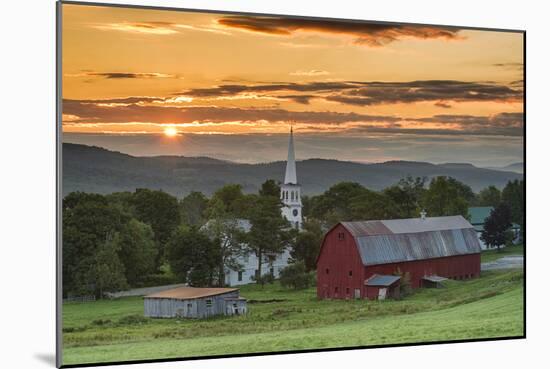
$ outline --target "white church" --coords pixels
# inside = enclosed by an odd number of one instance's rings
[[[282,215],[290,222],[292,226],[300,229],[302,225],[302,208],[300,188],[297,178],[293,137],[293,132],[291,127],[289,142],[288,153],[284,182],[281,186],[281,198],[283,205],[281,209]],[[243,267],[239,270],[226,269],[225,279],[225,283],[230,286],[234,286],[252,283],[257,272],[258,258],[253,252],[238,259],[238,263]],[[284,252],[274,255],[265,255],[262,264],[262,274],[265,275],[271,273],[275,278],[279,278],[279,273],[283,268],[287,266],[290,258],[290,253],[287,248]],[[246,232],[249,231],[251,226],[249,221],[245,219],[240,219],[239,224],[242,230]]]

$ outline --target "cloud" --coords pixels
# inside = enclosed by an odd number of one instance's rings
[[[204,26],[197,26],[185,24],[160,21],[144,21],[142,22],[127,22],[109,23],[95,24],[90,27],[102,30],[109,31],[116,31],[141,34],[164,35],[171,35],[181,33],[181,30],[186,30],[221,34],[225,35],[229,35],[230,33],[216,27]]]
[[[150,22],[131,22],[109,23],[100,24],[92,25],[92,27],[97,29],[109,31],[116,31],[134,33],[144,34],[163,35],[169,35],[174,34],[179,32],[174,29],[175,25],[174,23],[166,22],[152,21]]]
[[[392,42],[407,38],[424,39],[436,39],[455,40],[463,38],[458,34],[460,29],[445,27],[439,27],[383,24],[350,21],[305,19],[278,17],[237,16],[225,16],[217,20],[220,25],[231,28],[258,33],[281,36],[290,36],[298,32],[313,32],[353,37],[355,44],[376,47],[384,46]]]
[[[523,136],[524,116],[522,112],[505,112],[487,116],[461,115],[436,115],[429,117],[416,119],[417,122],[437,123],[441,125],[449,125],[456,126],[449,133],[476,135],[489,135],[512,136]]]
[[[439,108],[444,108],[448,109],[452,107],[452,105],[446,103],[441,101],[437,101],[439,102],[434,103],[434,106],[441,107]]]
[[[352,105],[365,106],[393,103],[412,103],[426,101],[452,101],[456,102],[481,101],[517,102],[523,100],[523,92],[506,86],[492,83],[469,82],[452,80],[421,80],[423,81],[400,82],[370,82],[361,87],[347,90],[342,93],[326,97],[330,101],[334,101]]]
[[[421,81],[397,82],[364,82],[356,81],[295,83],[277,82],[266,84],[229,84],[206,88],[200,88],[183,91],[181,95],[199,98],[216,98],[254,93],[261,97],[285,99],[285,95],[289,100],[298,101],[296,94],[288,94],[289,92],[300,93],[305,93],[309,95],[300,100],[305,104],[313,97],[349,105],[368,106],[384,104],[411,103],[430,101],[435,101],[441,106],[450,102],[494,101],[503,102],[518,102],[523,100],[523,91],[510,86],[487,82],[483,83],[451,80],[419,80]]]
[[[519,70],[523,70],[523,68],[524,64],[521,62],[509,62],[505,63],[497,63],[493,64],[493,66],[507,69]]]
[[[198,106],[192,107],[170,107],[147,105],[142,103],[162,102],[163,98],[146,97],[144,98],[134,97],[127,98],[96,100],[63,100],[63,114],[80,117],[79,121],[74,119],[70,122],[75,125],[79,122],[100,122],[123,123],[135,122],[158,123],[216,122],[221,123],[230,121],[251,122],[285,122],[331,124],[338,124],[346,122],[395,122],[401,119],[397,117],[351,113],[342,113],[326,111],[291,111],[283,109],[207,107]]]
[[[329,75],[330,73],[326,71],[322,70],[300,70],[293,72],[289,73],[289,75],[296,76],[318,76]]]
[[[67,74],[64,76],[71,77],[102,77],[108,79],[141,79],[164,78],[183,78],[172,74],[156,73],[145,73],[123,72],[85,72],[78,74]]]

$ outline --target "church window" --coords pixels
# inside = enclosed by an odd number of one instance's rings
[[[294,198],[294,191],[291,191],[291,199],[293,202]]]

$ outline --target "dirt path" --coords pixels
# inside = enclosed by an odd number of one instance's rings
[[[481,270],[491,270],[504,269],[519,268],[523,268],[524,259],[524,255],[511,255],[509,256],[505,256],[494,261],[481,264]]]

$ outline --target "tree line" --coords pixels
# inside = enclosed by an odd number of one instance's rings
[[[124,192],[105,195],[75,192],[63,198],[63,292],[65,296],[91,294],[101,297],[104,293],[132,287],[180,282],[185,282],[195,286],[223,286],[226,269],[239,270],[239,257],[254,253],[258,258],[256,282],[263,283],[270,281],[269,274],[263,278],[262,262],[268,262],[288,246],[295,266],[282,274],[291,286],[307,284],[308,279],[301,275],[292,280],[293,273],[311,273],[315,268],[316,259],[324,232],[339,221],[386,219],[417,217],[421,209],[425,209],[429,216],[458,215],[468,216],[468,206],[497,206],[504,203],[509,209],[514,222],[523,225],[523,181],[510,181],[502,191],[492,186],[475,194],[469,186],[449,177],[437,177],[428,182],[425,178],[414,178],[409,176],[381,191],[370,190],[357,183],[349,182],[337,183],[322,194],[302,197],[304,221],[302,231],[294,230],[281,214],[280,188],[277,182],[269,180],[263,183],[258,193],[245,194],[239,184],[224,185],[209,198],[201,192],[192,192],[180,200],[160,190],[138,189],[133,192]],[[243,222],[246,218],[249,228],[245,233]]]

